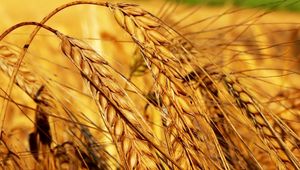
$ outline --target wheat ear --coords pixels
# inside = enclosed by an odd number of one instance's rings
[[[146,11],[136,6],[130,5],[117,4],[110,6],[118,23],[130,34],[132,38],[139,46],[156,80],[158,85],[156,92],[162,97],[165,108],[173,108],[173,111],[169,110],[167,115],[169,119],[174,121],[166,131],[170,146],[177,146],[171,149],[176,150],[173,154],[178,153],[185,153],[186,157],[178,160],[183,165],[193,161],[193,165],[202,166],[201,164],[205,165],[208,160],[210,163],[214,156],[212,155],[195,158],[193,155],[196,154],[189,151],[180,149],[180,146],[191,145],[190,147],[195,147],[204,153],[213,153],[205,150],[209,144],[201,144],[193,132],[206,134],[213,141],[218,151],[214,152],[219,154],[225,168],[228,167],[212,129],[204,118],[198,116],[197,123],[201,122],[202,127],[205,127],[205,132],[200,132],[193,123],[193,119],[195,118],[194,111],[190,110],[189,107],[194,107],[189,104],[190,99],[186,93],[186,89],[182,91],[182,86],[178,83],[174,83],[174,79],[181,77],[186,72],[184,67],[180,64],[180,59],[175,57],[175,56],[167,47],[172,46],[167,38],[167,34],[163,34],[158,30],[161,28],[168,29],[167,33],[171,33],[171,30],[164,27],[163,23]],[[186,135],[179,136],[173,131],[185,131],[186,128]],[[177,138],[181,138],[181,141],[173,140]],[[181,110],[183,106],[186,110]]]
[[[228,77],[230,76],[224,76],[223,81],[225,85],[230,93],[236,100],[238,106],[244,110],[247,117],[250,119],[257,130],[259,135],[262,139],[265,144],[273,151],[272,155],[276,155],[283,163],[288,163],[298,169],[300,168],[300,165],[298,160],[287,146],[283,139],[283,135],[286,130],[282,128],[282,124],[278,124],[279,122],[273,119],[272,123],[269,119],[273,117],[270,113],[268,117],[263,113],[261,108],[250,94],[241,84],[234,76]],[[277,124],[281,128],[278,129],[281,131],[276,131],[273,127]],[[297,141],[298,139],[291,136],[293,138]],[[281,152],[277,154],[277,152]]]
[[[238,169],[247,167],[251,167],[257,169],[262,168],[257,160],[253,156],[248,154],[245,150],[243,146],[237,145],[237,144],[240,139],[245,146],[245,143],[242,138],[239,138],[236,136],[238,132],[233,128],[232,129],[233,124],[226,117],[227,113],[223,113],[227,111],[221,108],[222,104],[222,100],[220,96],[217,84],[219,81],[221,76],[210,67],[212,65],[206,65],[204,68],[206,73],[210,76],[205,75],[203,71],[198,67],[183,78],[183,82],[192,86],[195,90],[199,90],[203,97],[204,102],[204,106],[208,113],[211,118],[211,125],[221,145],[223,150],[226,155],[227,160],[233,168]]]
[[[108,128],[116,140],[117,146],[126,167],[131,169],[137,167],[146,168],[146,166],[159,166],[156,156],[151,153],[149,146],[154,147],[171,161],[166,152],[157,146],[159,144],[153,135],[147,124],[143,123],[142,117],[138,115],[131,104],[126,99],[128,98],[124,90],[120,87],[112,76],[110,72],[113,71],[106,61],[85,43],[79,40],[58,34],[58,35],[62,40],[62,50],[66,56],[70,58],[75,66],[80,70],[83,76],[87,80],[90,89],[98,104],[101,113]]]

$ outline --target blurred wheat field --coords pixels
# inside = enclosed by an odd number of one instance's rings
[[[300,131],[299,50],[299,22],[300,14],[280,11],[240,8],[228,5],[223,7],[192,6],[166,1],[123,1],[94,1],[98,4],[90,5],[93,1],[63,9],[45,23],[26,23],[6,35],[0,42],[0,87],[1,169],[8,169],[300,169],[299,154]],[[40,22],[53,10],[71,1],[12,1],[1,2],[0,11],[2,18],[0,32],[4,33],[10,27],[21,22]],[[27,42],[31,33],[38,25],[43,27],[28,46]],[[29,46],[22,63],[18,65],[18,59]],[[290,2],[274,2],[274,7]]]

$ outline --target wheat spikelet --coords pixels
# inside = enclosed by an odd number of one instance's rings
[[[238,80],[233,77],[225,76],[223,80],[228,90],[236,99],[237,104],[246,111],[246,116],[252,121],[258,132],[260,136],[269,148],[273,151],[272,155],[279,158],[282,163],[287,163],[295,167],[295,168],[299,168],[299,161],[291,151],[292,148],[288,148],[286,142],[285,144],[285,139],[284,134],[290,136],[293,140],[291,145],[297,148],[296,144],[298,140],[297,135],[295,138],[294,134],[284,129],[285,124],[281,122],[275,121],[271,122],[267,119],[273,118],[268,115],[268,117],[263,113],[253,97],[247,92],[245,90],[241,85]],[[275,125],[279,127],[277,131],[273,128]]]
[[[41,87],[42,83],[40,82],[32,75],[30,70],[24,66],[23,67],[21,66],[20,72],[18,75],[19,78],[17,78],[16,84],[28,94],[31,98],[35,98],[35,94],[37,94],[38,89]],[[0,48],[1,56],[1,70],[9,76],[12,76],[13,69],[17,61],[18,53],[8,48],[8,46],[1,44]]]

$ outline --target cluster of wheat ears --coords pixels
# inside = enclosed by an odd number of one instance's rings
[[[297,31],[296,25],[289,36],[278,30],[273,38],[289,39],[283,43],[264,45],[266,34],[254,36],[253,32],[262,32],[255,25],[256,20],[267,13],[259,14],[238,25],[229,26],[209,32],[215,41],[202,37],[201,30],[191,32],[187,29],[177,29],[181,20],[174,21],[157,17],[135,4],[83,1],[77,1],[60,6],[49,14],[40,23],[31,21],[19,23],[9,28],[0,35],[0,68],[10,79],[7,89],[3,90],[3,101],[1,113],[1,167],[5,169],[153,169],[300,169],[300,137],[299,124],[300,119],[299,104],[300,91],[297,85],[299,80],[297,53],[296,39]],[[73,38],[45,23],[55,15],[68,7],[86,4],[107,8],[120,28],[130,37],[131,47],[136,50],[130,68],[130,73],[126,74],[113,67],[107,59],[81,39]],[[40,28],[49,31],[60,41],[60,54],[69,60],[77,70],[78,81],[82,81],[86,91],[77,92],[84,94],[86,99],[97,106],[92,110],[97,113],[91,118],[77,106],[63,97],[68,93],[59,92],[47,77],[41,76],[24,57]],[[22,111],[32,123],[34,129],[26,133],[26,141],[16,141],[5,129],[7,110],[12,105]],[[4,38],[10,36],[15,29],[30,25],[36,26],[21,49],[14,44],[5,42]],[[34,118],[26,114],[26,110],[11,94],[16,85],[35,102]],[[25,143],[25,151],[17,147],[20,142]],[[227,10],[227,14],[235,12]],[[217,15],[211,22],[218,19]],[[75,97],[74,100],[82,100]]]

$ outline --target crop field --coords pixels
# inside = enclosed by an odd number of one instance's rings
[[[0,169],[100,170],[121,169],[192,169],[300,169],[300,12],[300,1],[296,0],[262,1],[240,0],[224,1],[166,1],[152,0],[124,1],[80,0],[76,1],[56,0],[49,1],[45,0],[2,0],[0,7],[1,22],[0,28]]]

